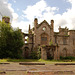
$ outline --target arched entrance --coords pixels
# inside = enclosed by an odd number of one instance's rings
[[[60,59],[60,57],[58,47],[60,46],[56,46],[55,45],[51,46],[41,46],[41,59],[47,60],[45,59],[50,59],[50,57],[53,57],[51,59],[56,59],[54,60]]]
[[[42,33],[44,34],[41,34],[41,45],[48,45],[48,35],[46,33]]]
[[[54,50],[52,48],[48,48],[50,49],[47,49],[47,59],[53,59],[54,57]]]
[[[29,48],[27,47],[25,47],[24,54],[24,58],[27,58],[28,60],[29,56]]]
[[[63,57],[67,57],[67,49],[65,48],[61,51],[63,51]]]

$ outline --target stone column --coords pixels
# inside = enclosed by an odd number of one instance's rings
[[[54,60],[57,60],[57,48],[56,46],[54,53]]]
[[[45,47],[41,47],[41,59],[47,60],[45,59],[47,59],[47,55],[46,48]]]
[[[57,60],[61,59],[60,58],[60,55],[59,46],[57,46]]]
[[[54,52],[54,60],[59,60],[60,58],[59,51],[59,47],[57,45]]]

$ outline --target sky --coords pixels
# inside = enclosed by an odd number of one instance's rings
[[[55,31],[57,32],[60,25],[62,28],[68,27],[70,31],[71,30],[75,30],[75,0],[0,0],[0,21],[2,18],[2,16],[9,16],[11,20],[10,23],[11,21],[11,25],[13,28],[18,27],[23,30],[21,31],[23,32],[27,32],[29,27],[29,23],[31,25],[31,29],[34,25],[33,26],[34,20],[34,18],[37,18],[38,19],[38,23],[43,22],[41,21],[46,20],[50,25],[50,20],[52,20],[53,18],[54,22],[54,31]]]

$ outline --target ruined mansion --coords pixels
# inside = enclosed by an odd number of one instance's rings
[[[34,20],[34,27],[31,29],[29,24],[29,28],[28,33],[23,33],[22,31],[23,36],[23,40],[26,41],[27,41],[22,48],[23,52],[23,57],[25,58],[29,58],[32,51],[36,51],[37,52],[40,47],[41,58],[44,59],[49,59],[47,58],[52,57],[57,60],[58,58],[59,60],[60,56],[64,57],[71,56],[75,57],[75,30],[69,30],[66,26],[65,28],[61,28],[61,26],[59,26],[59,32],[54,32],[54,20],[51,20],[50,22],[50,26],[49,23],[45,20],[39,24],[38,25],[38,20],[36,17]],[[10,19],[8,18],[3,17],[2,19],[5,20],[6,23],[9,23]],[[28,37],[26,40],[25,37]]]
[[[49,23],[45,20],[39,24],[38,25],[38,20],[36,17],[34,20],[34,26],[31,30],[30,27],[30,26],[29,24],[29,29],[28,34],[24,33],[23,34],[24,36],[24,40],[28,42],[23,46],[23,56],[25,57],[29,57],[30,53],[34,50],[36,50],[37,51],[40,46],[41,56],[41,58],[43,59],[47,59],[50,55],[51,56],[55,59],[59,59],[61,55],[63,57],[71,56],[75,56],[75,30],[69,30],[67,27],[63,28],[62,29],[59,25],[59,32],[54,32],[54,20],[51,20],[51,24],[49,26]],[[26,36],[28,36],[28,39],[25,39]]]

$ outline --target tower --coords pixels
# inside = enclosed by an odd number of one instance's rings
[[[28,31],[30,35],[32,32],[30,28],[30,24],[29,27],[29,31]]]
[[[51,33],[50,42],[51,40],[54,44],[54,20],[51,20],[51,28],[50,35]]]
[[[2,21],[3,21],[8,24],[9,22],[10,24],[10,18],[5,16],[3,18],[2,16]]]
[[[35,30],[38,24],[38,19],[36,17],[34,20],[34,26]]]
[[[54,20],[51,20],[51,25],[53,32],[54,30]]]

